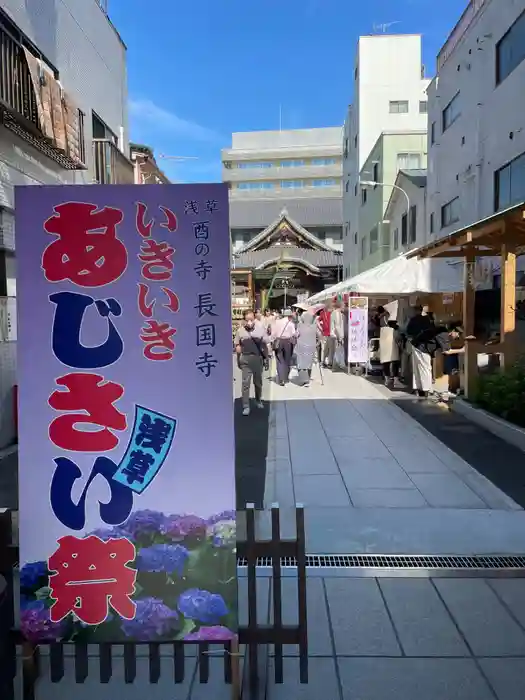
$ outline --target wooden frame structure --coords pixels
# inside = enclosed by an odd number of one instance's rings
[[[274,681],[283,684],[284,646],[297,645],[299,649],[299,674],[301,683],[308,683],[308,647],[304,508],[298,504],[295,509],[295,537],[287,539],[281,536],[279,505],[273,504],[271,510],[271,539],[257,539],[255,509],[254,504],[247,504],[246,511],[238,511],[237,559],[246,569],[248,589],[248,620],[246,625],[239,624],[238,638],[227,643],[197,642],[197,673],[194,682],[205,684],[210,683],[210,657],[223,658],[223,682],[231,686],[231,700],[258,699],[263,700],[267,696],[268,664],[271,646],[274,652]],[[26,640],[15,627],[14,569],[18,566],[19,553],[13,537],[12,511],[0,512],[0,575],[8,584],[3,593],[0,587],[0,696],[1,700],[15,700],[15,687],[17,672],[17,659],[21,659],[23,692],[21,700],[35,700],[37,680],[42,676],[40,648],[47,647],[50,680],[53,684],[63,682],[67,664],[73,664],[75,684],[83,684],[91,672],[98,673],[100,684],[108,684],[112,678],[115,647],[123,647],[124,683],[133,685],[137,676],[137,647],[148,647],[149,684],[157,684],[161,678],[161,651],[169,648],[173,664],[172,683],[182,684],[188,676],[186,642],[126,642],[97,644],[99,654],[94,658],[88,654],[88,643],[52,643],[36,645]],[[297,625],[283,625],[282,565],[285,560],[295,562],[297,570]],[[272,585],[270,599],[272,615],[267,625],[257,620],[257,567],[262,560],[272,569]],[[240,645],[247,647],[246,662],[241,673]]]
[[[406,257],[431,258],[464,258],[463,324],[467,339],[465,343],[465,394],[467,398],[472,394],[477,376],[477,354],[481,352],[502,354],[504,364],[510,365],[517,358],[518,350],[515,336],[516,320],[516,262],[517,256],[525,253],[525,202],[516,205],[454,232],[445,237],[432,242],[410,253]],[[499,343],[484,345],[474,338],[475,289],[470,270],[479,257],[501,257],[501,326]]]

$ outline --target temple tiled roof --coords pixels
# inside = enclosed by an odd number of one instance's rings
[[[315,250],[290,246],[271,246],[269,248],[241,253],[235,256],[235,268],[242,268],[251,269],[262,267],[267,263],[274,261],[278,261],[283,253],[283,261],[290,260],[302,261],[308,265],[318,268],[335,267],[341,264],[341,256],[338,256],[335,251],[329,251]]]
[[[257,228],[264,229],[268,224],[279,216],[282,209],[286,208],[291,219],[297,222],[306,228],[314,226],[342,226],[343,220],[342,197],[326,198],[302,198],[284,200],[274,199],[245,201],[231,199],[229,207],[231,228]]]

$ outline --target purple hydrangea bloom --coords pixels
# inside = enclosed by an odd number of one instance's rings
[[[20,584],[22,588],[32,588],[40,582],[40,580],[48,575],[48,567],[46,562],[41,561],[39,562],[33,562],[24,565],[20,572]]]
[[[214,626],[202,626],[198,631],[190,633],[184,637],[185,640],[190,641],[227,641],[236,638],[237,635],[227,628],[220,625]]]
[[[102,529],[104,528],[97,529],[90,533],[92,535],[97,537],[103,541],[107,541],[114,538],[115,539],[124,538],[128,539],[132,537],[131,533],[121,527],[117,527],[110,529]]]
[[[161,600],[153,597],[149,597],[136,601],[136,610],[134,620],[122,620],[122,628],[126,636],[130,637],[137,640],[148,640],[165,635],[169,633],[174,623],[178,618],[178,613],[169,607]]]
[[[161,532],[175,541],[182,542],[187,536],[192,536],[196,538],[205,536],[207,524],[205,520],[195,515],[181,515],[183,516],[174,515],[166,518],[161,528]]]
[[[142,548],[139,552],[137,556],[136,564],[139,571],[152,572],[164,572],[170,574],[177,573],[180,577],[184,570],[185,565],[189,555],[188,551],[183,545],[160,544],[155,544],[149,547]]]
[[[143,535],[149,535],[159,533],[166,517],[163,513],[146,509],[133,512],[122,527],[135,539]]]
[[[64,631],[64,622],[55,623],[50,620],[50,613],[43,601],[32,601],[28,602],[24,601],[24,605],[21,611],[21,615],[20,622],[21,630],[26,639],[33,642],[50,642],[62,638]]]
[[[208,525],[213,525],[221,521],[231,521],[231,520],[235,521],[237,514],[235,510],[230,510],[228,511],[224,511],[218,514],[211,516],[208,520]]]
[[[205,590],[195,589],[189,589],[180,595],[177,605],[179,611],[187,618],[195,620],[208,625],[215,625],[219,623],[220,619],[228,614],[228,610],[225,602],[222,596]]]

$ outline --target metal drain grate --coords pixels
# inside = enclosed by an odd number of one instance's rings
[[[525,569],[525,556],[490,556],[396,555],[307,555],[305,565],[309,568],[355,568],[378,569],[414,569],[437,570],[472,570]],[[281,559],[281,567],[286,568],[293,568],[297,566],[296,558],[287,557]],[[263,568],[272,568],[272,558],[258,558],[256,567]],[[247,558],[238,558],[238,567],[247,567]]]

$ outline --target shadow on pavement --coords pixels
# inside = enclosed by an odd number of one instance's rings
[[[263,509],[266,475],[266,463],[268,443],[270,404],[266,401],[263,409],[257,409],[253,406],[250,416],[242,416],[242,407],[240,398],[236,398],[234,405],[235,435],[236,482],[236,497],[238,510],[244,509],[247,503],[254,503],[257,509]]]

